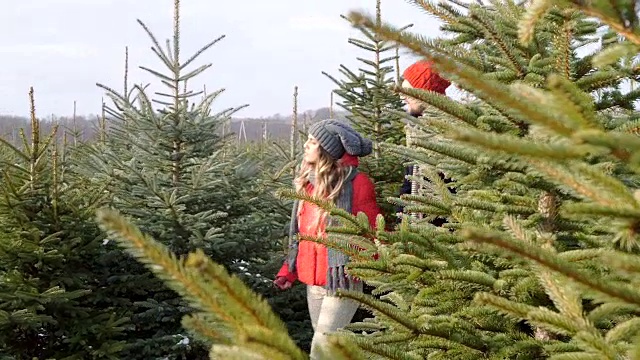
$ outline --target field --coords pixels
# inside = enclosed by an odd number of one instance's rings
[[[203,48],[191,54],[180,50],[181,1],[175,0],[173,35],[162,47],[143,19],[139,24],[163,68],[147,69],[164,92],[154,92],[125,80],[123,91],[99,83],[106,100],[95,116],[40,116],[37,85],[29,90],[30,117],[0,116],[0,346],[0,360],[59,359],[308,359],[312,334],[304,283],[282,292],[272,283],[288,252],[291,209],[295,199],[314,203],[337,220],[326,238],[304,238],[350,255],[346,271],[366,283],[365,291],[338,291],[338,296],[355,300],[362,305],[350,325],[330,337],[321,359],[554,359],[640,360],[640,227],[638,101],[640,29],[636,2],[583,1],[409,2],[441,22],[442,36],[413,33],[410,25],[387,23],[378,0],[370,13],[354,10],[344,17],[362,36],[347,41],[364,52],[357,69],[342,67],[326,77],[336,85],[327,108],[300,110],[297,86],[290,91],[292,114],[245,118],[239,108],[218,108],[216,92],[188,88],[193,79],[212,69],[203,58],[218,42],[202,38]],[[360,158],[358,168],[373,181],[381,212],[374,227],[363,214],[351,214],[333,204],[292,190],[310,124],[329,118],[348,123],[373,142],[371,155]],[[399,60],[403,50],[421,59],[465,95],[455,98],[440,90],[405,87]],[[413,116],[407,110],[407,98],[420,102],[422,113]],[[399,196],[408,164],[411,193]]]

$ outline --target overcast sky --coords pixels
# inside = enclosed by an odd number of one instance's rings
[[[183,59],[220,34],[227,37],[199,58],[198,64],[212,63],[213,67],[200,77],[197,85],[206,84],[208,91],[225,87],[226,91],[213,106],[218,109],[245,104],[250,104],[238,116],[266,116],[278,113],[287,114],[291,112],[293,86],[299,85],[299,103],[302,110],[328,106],[330,91],[335,87],[320,71],[338,75],[338,65],[357,66],[356,56],[363,56],[366,52],[346,43],[348,38],[360,34],[339,16],[353,9],[374,9],[375,0],[238,0],[234,1],[182,0],[182,53]],[[150,49],[150,40],[136,21],[141,18],[162,43],[172,35],[173,0],[14,0],[0,12],[0,114],[27,115],[29,110],[28,90],[31,85],[35,87],[37,111],[40,116],[71,114],[75,99],[79,115],[99,113],[103,91],[96,86],[97,82],[122,90],[125,46],[129,46],[130,82],[157,83],[156,79],[137,67],[141,65],[161,70],[160,62]],[[385,19],[399,26],[413,22],[415,31],[431,36],[439,35],[436,20],[404,0],[383,0],[382,11]],[[402,68],[415,59],[405,56],[401,60]]]

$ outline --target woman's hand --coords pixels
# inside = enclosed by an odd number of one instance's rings
[[[273,283],[274,283],[275,286],[282,290],[284,290],[288,289],[292,287],[293,283],[283,276],[280,276],[275,279]]]

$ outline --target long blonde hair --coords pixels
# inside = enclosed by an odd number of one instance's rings
[[[344,184],[347,174],[347,169],[337,160],[332,158],[322,147],[318,148],[320,152],[317,163],[309,163],[305,161],[302,162],[298,175],[294,181],[296,191],[299,193],[304,191],[309,183],[309,175],[315,172],[315,182],[313,192],[308,195],[321,198],[335,202]]]

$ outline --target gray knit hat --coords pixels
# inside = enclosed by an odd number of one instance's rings
[[[328,119],[316,123],[310,126],[309,130],[309,134],[316,138],[322,147],[329,155],[335,159],[339,159],[343,156],[345,152],[351,155],[360,157],[368,155],[372,152],[372,141],[363,137],[350,126],[348,124],[332,119]]]

